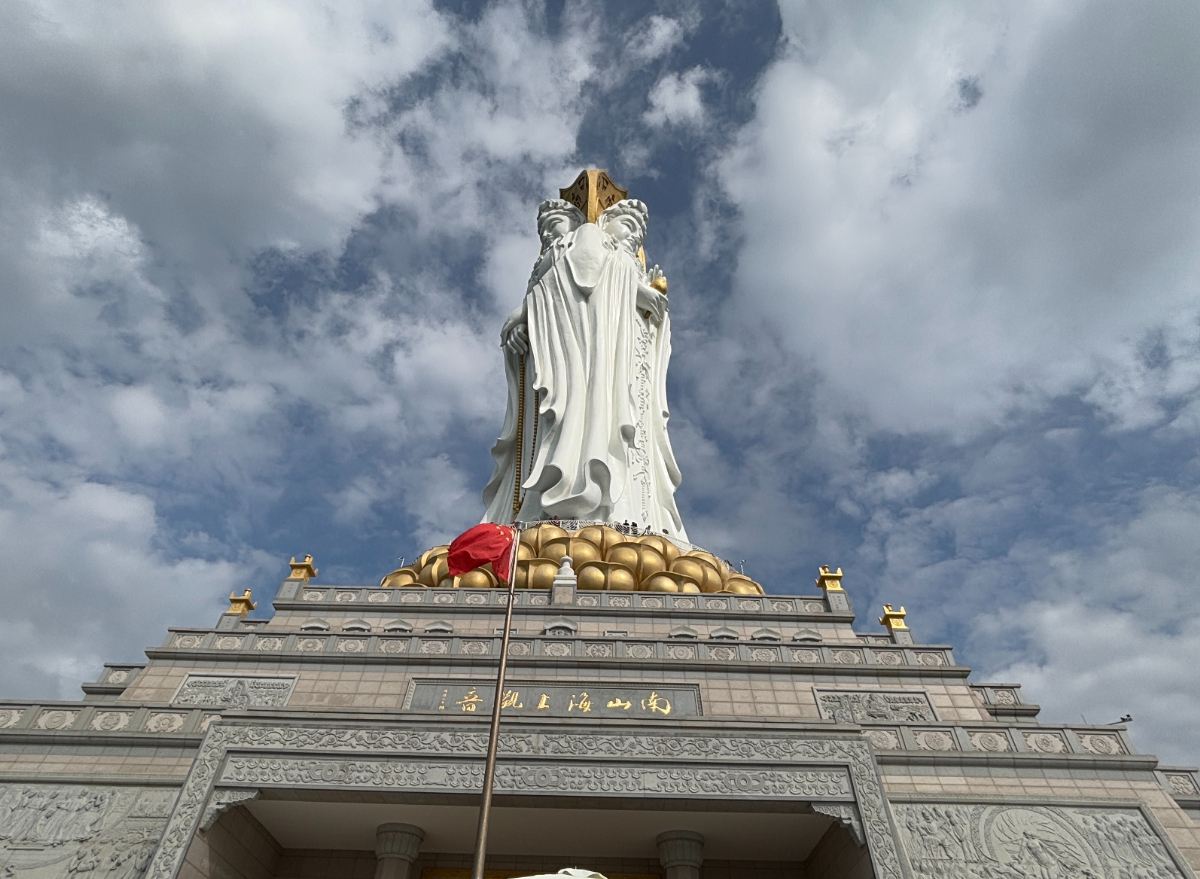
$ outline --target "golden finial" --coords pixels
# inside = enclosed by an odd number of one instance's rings
[[[827,564],[819,567],[819,575],[815,584],[825,592],[840,592],[844,591],[841,585],[842,571],[839,567],[834,573]]]
[[[884,603],[883,607],[884,615],[879,619],[879,623],[887,628],[890,633],[901,631],[907,631],[908,628],[904,621],[907,612],[903,606],[898,610],[894,610],[892,605]]]
[[[318,571],[313,565],[313,556],[310,554],[304,556],[304,560],[298,563],[293,556],[290,562],[291,572],[288,579],[295,580],[302,580],[307,581],[317,575]]]
[[[628,196],[628,190],[618,187],[604,170],[589,169],[581,172],[574,182],[567,188],[560,189],[560,198],[573,204],[585,215],[587,222],[592,223],[596,222],[602,212]]]
[[[256,608],[256,604],[250,600],[252,594],[250,589],[245,589],[243,596],[236,596],[232,591],[229,599],[230,603],[230,607],[227,613],[244,616]]]

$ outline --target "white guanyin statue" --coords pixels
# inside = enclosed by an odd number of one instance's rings
[[[647,206],[616,188],[602,171],[580,174],[609,189],[608,203],[583,202],[596,214],[592,223],[578,206],[562,198],[541,204],[537,224],[542,247],[521,305],[507,318],[501,332],[508,385],[508,403],[502,434],[492,449],[496,468],[484,491],[485,522],[504,523],[555,518],[632,523],[679,540],[688,540],[673,496],[681,480],[667,431],[666,376],[671,350],[665,279],[657,265],[647,272],[641,254],[648,223]]]

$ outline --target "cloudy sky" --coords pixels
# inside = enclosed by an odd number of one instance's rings
[[[1052,0],[944,2],[411,2],[103,3],[16,0],[0,5],[0,591],[5,611],[0,690],[7,697],[76,698],[104,661],[134,661],[172,625],[212,625],[232,589],[270,600],[292,554],[314,553],[324,582],[367,583],[476,521],[505,402],[498,325],[521,295],[536,249],[535,206],[587,166],[603,167],[651,207],[648,254],[669,276],[676,346],[670,381],[672,437],[684,475],[679,501],[693,540],[745,565],[772,592],[810,592],[818,564],[840,565],[866,632],[883,600],[907,606],[918,639],[953,643],[978,680],[1020,681],[1048,720],[1108,722],[1130,712],[1138,746],[1179,764],[1200,761],[1200,626],[1200,449],[1200,5]]]

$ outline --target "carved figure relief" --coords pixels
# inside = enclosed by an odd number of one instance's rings
[[[840,723],[901,722],[925,722],[936,721],[932,706],[926,693],[922,691],[899,692],[893,691],[835,691],[823,690],[817,692],[818,706],[823,717]]]
[[[1073,807],[931,804],[899,804],[894,807],[904,844],[917,877],[927,879],[1115,879],[1176,879],[1182,875],[1162,842],[1138,810]]]
[[[243,677],[189,674],[172,701],[176,704],[209,707],[256,708],[281,707],[287,704],[295,683],[295,677]]]
[[[24,879],[57,879],[64,876],[86,879],[140,879],[162,834],[176,791],[131,788],[12,784],[0,786],[0,863],[4,868],[3,876]]]

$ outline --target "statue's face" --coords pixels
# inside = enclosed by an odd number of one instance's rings
[[[609,234],[620,244],[625,244],[628,240],[640,237],[642,233],[641,225],[635,217],[629,215],[606,216],[601,218],[602,229]]]
[[[572,230],[574,224],[571,217],[564,213],[556,213],[546,218],[543,224],[541,237],[544,244],[548,244],[561,238]]]

